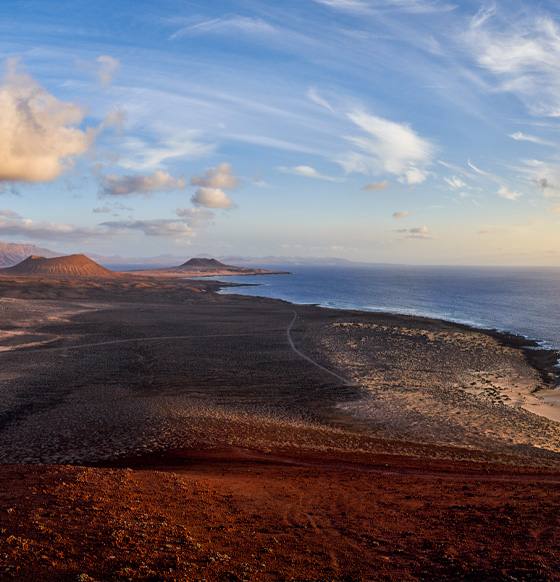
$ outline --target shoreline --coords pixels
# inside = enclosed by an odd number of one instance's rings
[[[316,302],[301,302],[291,299],[285,299],[279,294],[272,296],[247,294],[246,297],[254,297],[279,299],[295,305],[315,305],[322,308],[329,309],[353,310],[368,313],[392,314],[438,320],[466,326],[475,330],[499,334],[505,337],[510,336],[513,342],[520,342],[523,348],[534,348],[538,350],[551,351],[558,354],[558,360],[555,364],[558,368],[555,375],[560,375],[560,344],[555,347],[550,340],[540,339],[537,333],[526,333],[488,323],[478,323],[475,318],[467,319],[460,317],[447,316],[443,314],[435,313],[412,307],[410,308],[392,307],[388,308],[378,307],[371,308],[358,304],[354,301],[350,301],[351,306],[340,305],[345,301],[331,303],[327,298]],[[258,286],[270,286],[263,283],[253,283],[245,286],[260,287]],[[226,295],[233,293],[224,288],[224,292],[218,291],[218,293]],[[235,284],[228,284],[231,288]],[[548,362],[547,368],[551,366]]]
[[[510,405],[514,408],[520,408],[547,419],[560,424],[560,358],[560,351],[553,348],[543,347],[543,342],[523,335],[491,328],[486,328],[448,319],[402,313],[398,312],[343,308],[315,303],[299,304],[279,298],[239,295],[250,298],[280,301],[296,307],[309,306],[336,312],[344,312],[365,315],[373,314],[378,315],[388,315],[405,319],[417,319],[429,322],[442,322],[451,324],[467,332],[481,333],[497,340],[504,346],[517,350],[523,354],[531,367],[537,371],[544,385],[536,387],[527,398],[535,395],[533,401],[523,403],[518,406]],[[259,284],[247,285],[216,281],[219,285],[223,284],[224,288],[233,289],[238,286],[259,286]],[[514,399],[513,391],[506,389],[502,392],[509,401]],[[236,295],[229,292],[222,295]],[[216,293],[221,294],[221,286]]]
[[[507,346],[518,349],[523,352],[531,364],[540,374],[544,382],[555,387],[560,386],[560,350],[553,347],[548,347],[545,340],[541,340],[507,330],[479,326],[459,320],[420,314],[406,313],[399,310],[380,310],[352,308],[347,308],[317,303],[298,303],[277,297],[245,295],[229,291],[222,294],[222,290],[233,290],[237,287],[258,287],[263,285],[258,283],[252,284],[247,284],[224,282],[215,280],[219,287],[215,292],[220,295],[228,296],[235,295],[250,298],[281,301],[294,306],[308,306],[328,310],[353,313],[387,315],[408,318],[416,318],[431,321],[450,323],[468,331],[480,332],[495,338]]]
[[[240,284],[213,280],[166,280],[116,281],[112,287],[87,280],[65,281],[5,281],[0,296],[24,299],[47,299],[44,287],[49,290],[49,299],[74,299],[87,309],[103,328],[103,310],[95,317],[95,310],[112,303],[111,313],[121,312],[132,332],[139,323],[126,307],[126,303],[150,304],[163,314],[182,304],[180,319],[172,317],[167,325],[150,315],[151,332],[124,336],[112,334],[94,342],[79,341],[76,350],[81,343],[101,352],[116,343],[132,355],[137,348],[168,357],[163,349],[170,340],[183,343],[196,338],[197,334],[184,334],[181,318],[194,323],[201,313],[204,337],[228,337],[237,329],[255,347],[261,343],[251,322],[256,316],[276,338],[290,350],[286,336],[287,328],[292,331],[297,349],[293,354],[299,361],[298,366],[316,365],[315,381],[325,382],[325,378],[348,378],[350,382],[323,396],[324,400],[305,397],[311,407],[305,414],[355,430],[381,430],[385,437],[421,442],[424,433],[429,442],[461,445],[461,435],[465,435],[469,447],[492,447],[494,430],[488,428],[488,421],[477,420],[470,429],[467,415],[500,415],[505,425],[496,443],[498,448],[507,446],[507,442],[559,450],[551,439],[560,424],[560,394],[555,389],[558,381],[554,350],[535,349],[538,344],[518,335],[477,328],[464,324],[420,316],[297,304],[279,299],[219,293],[224,287],[236,289]],[[543,427],[542,437],[535,433],[536,427],[524,420],[525,431],[516,436],[512,419],[487,407],[496,404],[515,411],[528,411],[555,424],[557,428]],[[354,321],[351,342],[369,342],[370,353],[353,353],[344,337],[344,325],[337,333],[328,322]],[[395,430],[383,431],[374,404],[380,399]],[[45,341],[63,355],[66,341],[40,338],[38,343],[25,345],[40,352]],[[21,336],[13,331],[7,333],[4,357],[11,357],[14,339]],[[294,307],[307,321],[293,329],[290,324],[294,311]],[[285,313],[280,328],[268,329],[273,314]],[[431,370],[416,367],[402,364],[402,357],[425,363]],[[241,319],[216,319],[218,312],[243,314]],[[282,401],[271,391],[273,406],[284,417]],[[206,362],[209,382],[214,382],[215,366],[211,359]],[[444,424],[447,437],[436,438],[437,422]],[[267,406],[265,395],[246,405]],[[402,422],[407,417],[417,428],[411,431]],[[362,411],[357,403],[364,395],[368,398]],[[478,438],[473,433],[476,424],[485,436]],[[401,412],[388,399],[392,393],[391,399],[405,407]],[[429,400],[438,410],[437,415],[425,405]],[[290,388],[296,403],[298,387]],[[430,421],[422,432],[423,418]],[[219,328],[227,334],[213,336]],[[392,329],[392,339],[382,329]],[[265,371],[255,369],[255,379]],[[385,386],[385,393],[379,393],[379,386]],[[69,339],[80,330],[80,323]],[[35,328],[30,318],[30,333]],[[227,345],[227,350],[236,349],[234,345]],[[250,370],[255,365],[246,360]],[[56,300],[52,308],[59,310]]]
[[[489,582],[509,576],[518,580],[560,581],[560,495],[560,426],[548,419],[469,393],[470,380],[513,382],[522,387],[541,385],[540,376],[519,347],[520,338],[499,338],[467,326],[428,318],[301,306],[277,299],[217,295],[218,281],[64,282],[29,281],[0,284],[2,327],[2,414],[0,428],[0,549],[4,557],[0,575],[24,582],[63,582],[135,579],[273,582],[277,580],[477,580]],[[363,420],[351,411],[364,403],[376,414]],[[358,381],[359,385],[341,383],[329,372]],[[298,351],[288,344],[289,331]]]

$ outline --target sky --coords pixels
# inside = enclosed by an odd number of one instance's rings
[[[63,253],[86,252],[127,257],[180,256],[279,256],[336,257],[378,263],[560,266],[560,15],[557,1],[331,0],[160,0],[64,1],[2,0],[0,8],[0,242],[31,243]]]

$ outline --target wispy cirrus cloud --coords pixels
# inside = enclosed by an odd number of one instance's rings
[[[119,59],[106,55],[102,55],[97,58],[93,64],[90,60],[76,59],[75,63],[79,69],[85,71],[96,78],[101,85],[106,87],[112,84],[116,73],[121,67]]]
[[[482,183],[486,182],[486,184],[493,183],[498,185],[498,189],[496,193],[499,197],[509,200],[514,201],[523,196],[523,192],[520,192],[514,188],[511,187],[511,181],[505,180],[503,178],[492,173],[481,169],[473,164],[470,159],[468,162],[468,166],[474,171],[476,175],[481,176]],[[508,185],[504,185],[504,181]],[[462,198],[463,194],[461,194]]]
[[[364,131],[365,136],[347,138],[359,151],[351,152],[339,158],[338,162],[342,165],[347,173],[357,172],[366,174],[386,172],[398,176],[401,181],[413,185],[423,182],[430,173],[424,168],[432,163],[436,148],[430,140],[420,137],[408,124],[398,123],[374,116],[360,110],[356,110],[348,114],[348,118]]]
[[[315,87],[310,87],[307,92],[306,95],[310,100],[324,108],[334,113],[333,107],[329,104],[327,100],[320,95]]]
[[[344,180],[341,178],[326,175],[318,172],[312,166],[300,165],[302,166],[288,167],[283,167],[281,166],[276,169],[284,173],[296,175],[315,179],[336,182],[340,182]]]
[[[393,10],[397,10],[414,13],[427,13],[452,10],[455,6],[438,2],[434,2],[423,0],[314,0],[315,2],[342,11],[360,14],[374,14],[382,11]]]
[[[549,16],[530,16],[514,22],[505,22],[499,17],[496,7],[482,9],[472,20],[464,38],[478,63],[496,77],[499,89],[517,95],[533,115],[560,117],[560,30],[556,22]]]
[[[461,178],[454,175],[453,176],[443,177],[444,181],[454,189],[461,189],[466,187],[467,185]]]
[[[188,36],[211,32],[216,33],[240,33],[252,35],[257,35],[270,34],[275,31],[274,27],[260,18],[254,18],[242,16],[234,16],[226,18],[216,18],[188,24],[170,35],[169,39],[173,40]]]
[[[510,200],[516,200],[522,196],[522,193],[515,191],[513,191],[507,188],[502,186],[498,191],[497,194],[501,197]]]
[[[535,159],[526,159],[522,161],[522,165],[515,168],[527,177],[532,187],[537,190],[542,194],[543,198],[547,200],[560,201],[560,164],[555,161],[546,161]]]
[[[499,178],[498,178],[489,172],[481,169],[476,166],[472,163],[470,159],[467,162],[468,166],[478,174],[482,176],[488,177],[494,181],[499,181]]]
[[[370,10],[370,6],[367,1],[361,0],[313,0],[320,4],[344,11],[358,12],[362,12]]]
[[[545,140],[536,136],[525,134],[519,131],[508,135],[511,138],[517,141],[524,141],[541,145],[553,147],[557,145],[550,141]]]
[[[122,147],[123,151],[118,160],[119,165],[125,168],[138,171],[161,169],[164,162],[173,159],[181,158],[186,159],[193,159],[212,154],[216,149],[216,144],[204,143],[198,139],[202,133],[196,130],[187,130],[163,137],[157,138],[151,144],[138,137],[132,137],[125,139]]]
[[[97,62],[99,63],[99,68],[97,72],[97,76],[102,85],[106,86],[110,85],[113,81],[115,73],[119,69],[121,65],[119,60],[113,57],[105,55],[103,55],[97,58]]]

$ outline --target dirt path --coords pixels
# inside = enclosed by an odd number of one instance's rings
[[[302,358],[306,360],[323,371],[340,380],[343,384],[348,385],[354,385],[355,383],[326,368],[314,360],[297,349],[294,343],[293,339],[291,335],[291,331],[294,324],[298,318],[298,315],[296,311],[293,311],[294,315],[293,319],[290,324],[287,330],[287,336],[290,346],[295,353]]]

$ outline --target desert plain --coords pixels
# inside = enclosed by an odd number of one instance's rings
[[[425,318],[324,309],[273,300],[218,294],[218,282],[152,276],[28,278],[14,275],[0,277],[0,579],[21,581],[226,580],[454,580],[469,581],[560,580],[560,426],[555,405],[555,354],[520,347],[520,339]]]

